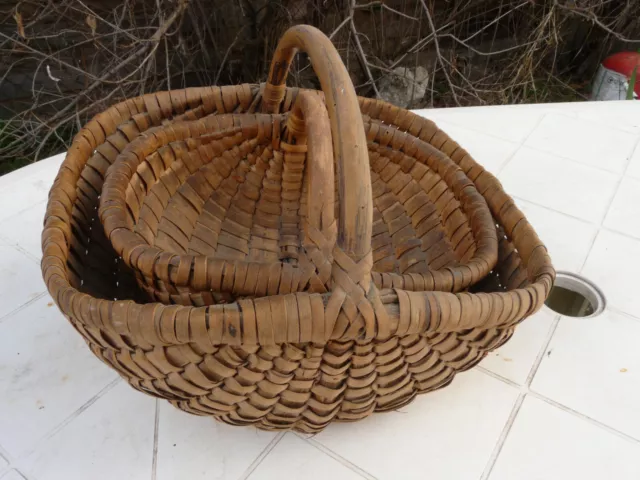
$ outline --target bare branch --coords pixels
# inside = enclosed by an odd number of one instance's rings
[[[460,103],[455,91],[455,88],[448,73],[441,53],[436,29],[432,19],[431,14],[424,0],[420,0],[427,18],[429,25],[433,35],[434,47],[435,47],[437,59],[442,69],[456,105],[460,106]]]
[[[163,25],[161,25],[150,39],[151,43],[142,46],[134,53],[114,67],[83,91],[83,95],[86,95],[98,87],[103,79],[108,78],[123,68],[136,60],[148,50],[149,46],[160,41],[163,36],[171,26],[180,16],[186,7],[188,3],[187,1],[182,1]],[[83,96],[79,95],[70,102],[49,120],[50,123],[54,122],[58,122],[54,128],[50,129],[41,142],[35,154],[35,161],[39,158],[40,152],[53,131],[60,127],[64,121],[60,122],[60,119],[64,118],[67,112],[74,108]],[[112,93],[117,92],[114,89]]]
[[[348,23],[352,20],[352,16],[353,14],[352,13],[344,19],[334,30],[329,36],[329,39],[333,39],[334,36]]]
[[[554,6],[571,13],[587,19],[620,41],[628,43],[640,43],[640,39],[628,38],[617,32],[616,32],[602,22],[594,12],[588,9],[583,9],[577,6],[569,6],[559,3],[558,0],[554,0]]]
[[[34,158],[64,147],[71,137],[90,116],[115,101],[166,88],[175,89],[191,86],[256,81],[267,73],[270,57],[281,34],[291,24],[311,23],[329,34],[355,83],[372,96],[379,95],[384,77],[397,78],[397,67],[425,67],[430,73],[429,81],[420,85],[428,90],[417,105],[494,104],[583,98],[600,59],[611,51],[640,43],[640,0],[540,0],[449,0],[440,3],[435,0],[352,0],[345,2],[274,1],[222,0],[218,2],[174,0],[124,0],[116,6],[94,0],[23,0],[0,6],[0,80],[0,163],[9,158]],[[308,64],[291,73],[298,86],[317,88],[317,82]],[[419,85],[414,81],[407,85],[407,99]],[[183,10],[172,21],[174,10]]]
[[[59,59],[55,58],[53,55],[49,55],[34,48],[19,40],[12,38],[0,31],[0,36],[8,40],[24,49],[29,51],[34,54],[39,56],[43,56],[47,60],[54,62],[78,73],[88,76],[93,79],[96,79],[96,77],[87,72]]]
[[[244,32],[245,28],[244,27],[238,31],[234,39],[230,45],[227,49],[218,69],[214,82],[214,86],[218,84],[220,77],[228,57],[230,53],[235,46],[242,33]]]
[[[365,53],[360,42],[358,35],[353,19],[353,9],[355,5],[356,0],[352,0],[352,4],[350,18],[350,24],[351,30],[358,55],[361,65],[364,71],[365,71],[374,91],[376,98],[380,98],[380,93],[374,80],[368,65]]]
[[[406,18],[413,21],[418,21],[418,18],[411,16],[390,7],[381,1],[375,1],[365,4],[357,5],[353,5],[353,9],[367,9],[373,7],[380,7],[402,17]]]

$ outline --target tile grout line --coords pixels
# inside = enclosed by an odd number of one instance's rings
[[[159,400],[157,397],[155,400],[154,433],[153,444],[152,463],[151,480],[156,480],[157,472],[158,448],[159,424]]]
[[[11,467],[3,474],[5,475],[11,471],[12,470],[16,471],[24,480],[36,480],[35,478],[31,476],[31,473],[25,473],[25,469],[20,470],[16,467]]]
[[[581,266],[576,272],[580,272],[584,265],[597,236],[602,228],[606,228],[601,226],[597,223],[573,215],[530,200],[521,197],[517,195],[511,195],[514,200],[527,203],[537,207],[572,219],[590,227],[594,227],[595,231],[590,241],[590,246],[585,256]],[[623,233],[622,233],[622,235],[629,236]]]
[[[434,110],[443,110],[441,109],[425,109],[425,113],[419,115],[432,121],[439,127],[439,122],[449,123],[461,128],[477,133],[492,137],[492,138],[517,144],[517,140],[510,139],[491,133],[476,128],[467,124],[462,124],[455,121],[455,113],[451,112],[453,115],[449,114],[445,117],[437,120],[432,119],[427,115]],[[638,133],[633,131],[618,127],[612,127],[607,124],[587,118],[581,118],[577,116],[569,116],[563,109],[553,109],[551,108],[546,111],[542,110],[540,113],[541,117],[549,115],[560,115],[572,120],[578,120],[593,124],[595,126],[608,129],[620,133],[625,133],[631,135],[637,135]],[[577,114],[582,113],[574,110],[571,113]],[[520,105],[507,105],[511,107],[517,107]],[[532,128],[536,128],[540,122],[539,122]]]
[[[565,412],[577,417],[585,421],[590,424],[605,430],[610,433],[633,443],[640,444],[640,440],[632,436],[605,424],[591,417],[569,407],[541,394],[529,389],[528,393],[533,397]]]
[[[26,250],[14,239],[5,236],[0,233],[0,241],[4,242],[6,247],[9,247],[14,249],[26,256],[30,259],[37,263],[39,267],[41,263],[41,260]]]
[[[277,434],[254,460],[244,472],[237,480],[247,480],[253,473],[262,462],[285,436],[286,432],[282,431]]]
[[[53,183],[45,190],[45,198],[40,201],[33,203],[21,210],[14,213],[7,217],[0,219],[0,224],[4,222],[25,213],[26,211],[31,209],[44,203],[48,203],[49,199],[48,198],[48,194],[53,185]],[[0,194],[2,190],[2,187],[0,187]],[[44,221],[44,216],[43,219]]]
[[[510,414],[496,443],[489,459],[480,477],[480,480],[487,480],[489,477],[498,458],[519,412],[523,404],[526,393],[520,392],[515,402]]]
[[[0,459],[4,459],[7,463],[8,465],[9,463],[10,465],[12,456],[0,445]]]
[[[531,387],[534,378],[538,371],[545,356],[551,353],[549,349],[553,337],[563,316],[559,314],[555,317],[545,342],[538,355],[533,365],[525,382],[526,393],[537,399],[562,410],[572,415],[582,419],[588,423],[605,430],[618,436],[640,444],[640,440],[636,439],[605,424],[593,418],[579,412],[552,399],[534,391]]]
[[[324,454],[332,458],[344,466],[348,468],[364,478],[371,480],[377,480],[373,475],[341,456],[336,453],[313,438],[314,437],[306,438],[298,437],[306,441],[310,445]]]
[[[17,467],[13,467],[9,469],[8,469],[5,475],[13,469],[14,470],[25,480],[37,480],[30,474],[32,473],[25,473],[25,469],[18,469]]]
[[[504,142],[508,142],[518,146],[519,140],[513,140],[491,133],[485,132],[479,129],[472,126],[467,125],[463,125],[455,121],[455,113],[453,117],[454,121],[449,118],[439,118],[438,120],[434,120],[425,113],[424,115],[418,114],[420,116],[435,123],[437,127],[441,130],[446,133],[446,128],[440,128],[440,124],[445,123],[449,123],[457,127],[462,128],[471,132],[486,136],[496,140],[501,140]],[[542,116],[546,115],[545,111]]]
[[[20,475],[22,479],[27,480],[37,480],[29,473],[24,473],[27,471],[24,469],[19,469],[16,465],[9,463],[4,469],[0,469],[0,480],[12,471],[16,472]]]
[[[40,267],[41,265],[41,259],[38,258],[26,250],[19,244],[14,244],[14,248],[22,253],[27,257],[33,261]]]
[[[550,344],[559,324],[562,315],[557,314],[554,318],[536,358],[526,378],[524,386],[528,391],[530,388],[534,378],[537,373],[546,353],[547,353]]]
[[[19,464],[20,461],[37,451],[46,440],[50,439],[90,407],[103,396],[116,386],[123,379],[119,376],[104,387],[84,404],[35,442],[31,449],[25,451],[17,458],[15,463]]]
[[[605,222],[609,212],[616,197],[619,189],[625,177],[631,163],[631,159],[637,147],[640,142],[640,135],[639,135],[629,153],[626,162],[622,171],[620,174],[613,193],[607,205],[607,207],[599,223],[601,229],[604,227],[604,222]]]
[[[637,241],[640,240],[640,236],[635,236],[611,227],[604,226],[604,225],[600,226],[596,225],[597,228],[598,226],[598,233],[602,230],[619,235],[628,239]]]
[[[571,162],[571,163],[612,175],[617,176],[621,176],[626,168],[626,164],[622,172],[617,172],[605,169],[591,164],[585,163],[575,159],[561,155],[552,151],[544,150],[540,148],[529,145],[525,145],[521,145],[532,150],[538,153],[541,153],[555,157],[559,159]],[[628,163],[630,159],[625,162]]]
[[[35,303],[39,300],[49,294],[45,286],[45,291],[37,294],[37,295],[13,310],[4,315],[0,319],[0,324],[7,320],[12,316],[18,313],[24,309]]]
[[[599,222],[591,222],[560,211],[514,195],[513,197],[550,210],[590,224],[597,227],[598,229],[593,237],[589,248],[582,264],[578,272],[581,272],[586,263],[597,238],[600,232],[604,228],[604,223],[622,182],[631,163],[631,159],[640,142],[640,135],[636,134],[636,139],[628,155],[622,172],[618,173],[609,171],[602,168],[591,165],[587,165],[575,160],[552,152],[548,152],[525,144],[526,142],[546,117],[549,114],[545,112],[535,126],[522,142],[516,151],[509,158],[495,174],[497,178],[504,170],[513,158],[522,147],[526,147],[538,152],[552,155],[556,157],[576,164],[581,165],[617,176],[616,184],[611,197],[608,202],[603,215]],[[636,237],[625,235],[632,238]],[[622,232],[615,232],[624,234]],[[632,135],[630,132],[626,132]]]
[[[627,317],[631,320],[638,321],[640,321],[640,317],[634,315],[629,313],[609,304],[605,304],[605,310],[603,311],[610,311],[617,314],[621,316]],[[605,299],[606,301],[606,297],[605,295]]]
[[[583,113],[575,109],[570,112],[576,116],[567,115],[567,112],[562,109],[548,108],[550,109],[541,109],[540,116],[553,115],[560,115],[572,120],[580,120],[601,128],[606,128],[612,131],[634,135],[639,133],[629,127],[612,127],[608,124],[587,118],[582,118],[576,115]],[[518,142],[492,133],[488,133],[467,124],[462,124],[455,121],[455,112],[448,112],[447,116],[436,121],[426,115],[432,111],[442,110],[444,109],[418,109],[426,112],[418,115],[431,120],[438,126],[438,121],[453,124],[458,127],[467,129],[471,131],[489,136],[496,139],[516,143]],[[523,105],[505,105],[508,107],[519,107]],[[482,106],[485,107],[493,107],[491,106]]]
[[[523,198],[517,195],[509,195],[515,200],[527,203],[537,207],[569,218],[582,223],[591,227],[595,227],[596,231],[592,241],[593,242],[598,233],[603,230],[622,236],[628,239],[638,241],[640,238],[630,234],[605,226],[598,222],[594,222],[553,208],[528,199]],[[610,206],[606,208],[610,208]]]
[[[522,197],[518,195],[514,194],[515,195],[510,195],[513,199],[528,203],[535,206],[567,217],[593,227],[598,227],[599,223],[582,218],[578,217],[574,215],[557,210],[553,208]]]
[[[434,122],[438,128],[446,133],[446,127],[441,129],[440,125],[443,123],[448,123],[457,127],[468,130],[474,133],[483,135],[491,137],[491,139],[499,140],[510,143],[517,146],[520,142],[517,140],[510,139],[503,137],[477,129],[472,126],[465,125],[455,122],[448,118],[442,118],[437,120],[433,120],[425,115],[423,118],[426,118]],[[543,113],[542,116],[543,116],[547,113]]]
[[[612,125],[606,122],[602,122],[598,120],[594,120],[589,118],[571,117],[563,110],[559,110],[550,113],[554,113],[572,120],[580,120],[585,122],[590,123],[601,128],[605,128],[611,131],[620,132],[635,135],[639,134],[635,130],[631,132],[631,127],[610,126]],[[585,113],[576,111],[575,109],[572,113],[576,114]],[[589,103],[587,102],[578,102],[581,103]],[[629,130],[625,130],[625,128],[629,128]]]
[[[542,122],[543,118],[553,114],[566,117],[568,119],[585,121],[601,128],[607,128],[610,130],[620,133],[625,133],[629,135],[638,137],[635,142],[630,155],[633,154],[640,138],[640,133],[624,130],[606,125],[596,121],[577,117],[571,117],[560,111],[554,112],[545,112],[534,128],[534,131]],[[626,163],[622,172],[618,173],[595,166],[586,164],[571,158],[560,155],[554,152],[551,152],[527,145],[526,147],[541,153],[550,154],[559,158],[573,162],[585,166],[594,168],[604,172],[610,173],[616,175],[620,175],[624,176],[630,162],[631,157],[627,158]],[[524,141],[523,139],[523,145],[533,132],[533,129]]]
[[[609,105],[614,104],[620,109],[630,110],[621,114],[635,113],[635,107],[625,104],[634,102],[610,102],[564,101],[566,102],[544,103],[512,104],[496,105],[480,105],[459,107],[439,108],[434,107],[432,108],[427,107],[414,110],[427,112],[440,111],[454,114],[459,111],[478,111],[482,110],[507,111],[519,110],[540,111],[546,113],[556,113],[568,116],[567,112],[574,115],[592,112],[601,113],[609,109]],[[587,121],[600,124],[599,120],[584,119]],[[612,129],[618,129],[622,127],[608,127]]]
[[[12,458],[6,450],[0,445],[0,460],[4,460],[6,464],[4,468],[0,468],[0,479],[7,472],[11,469],[12,460],[10,459]]]
[[[0,240],[4,241],[8,246],[14,248],[26,256],[30,259],[34,261],[40,266],[42,260],[23,248],[16,240],[6,236],[0,233]],[[0,225],[4,222],[9,220],[16,216],[21,214],[32,208],[48,203],[48,198],[45,199],[32,205],[10,217],[7,218],[0,221]],[[43,216],[42,220],[42,224],[40,230],[43,230],[44,222],[45,218]]]
[[[479,480],[487,480],[489,477],[497,461],[524,401],[526,396],[529,392],[529,387],[543,359],[545,353],[558,325],[560,316],[556,315],[553,322],[542,345],[523,386],[519,386],[520,391],[509,417],[495,445],[491,455]],[[500,376],[496,374],[496,378],[501,380],[506,383],[515,386],[515,382],[506,381]]]
[[[543,113],[533,127],[517,145],[516,149],[509,155],[505,161],[500,167],[494,174],[497,179],[502,172],[503,172],[506,167],[513,159],[523,146],[524,147],[526,142],[540,125],[545,117],[547,116],[547,113]]]
[[[485,367],[478,365],[473,369],[502,382],[518,390],[522,390],[523,386],[514,381],[507,378],[499,374],[492,371]]]
[[[594,237],[586,256],[578,272],[582,273],[587,263],[596,241],[599,236],[601,231],[606,228],[604,224],[622,183],[630,166],[633,155],[640,145],[640,135],[639,135],[635,142],[628,155],[626,164],[617,182],[616,186],[604,212],[604,214],[601,219],[598,226],[598,231]]]
[[[531,389],[531,384],[547,352],[553,337],[562,318],[562,315],[556,315],[545,340],[528,375],[524,385],[520,385],[502,376],[483,367],[477,367],[477,370],[498,380],[513,387],[520,388],[521,392],[522,404],[527,394],[555,408],[557,408],[592,425],[633,443],[640,443],[640,439],[634,437],[618,430],[593,418],[556,401]],[[492,455],[481,479],[486,480],[490,474],[502,449],[511,428],[508,421],[505,427],[506,432],[500,438]],[[514,414],[512,419],[510,416],[511,424],[516,419]],[[520,409],[521,405],[517,408]]]
[[[591,417],[558,402],[536,391],[531,389],[525,385],[520,385],[505,377],[483,367],[479,366],[475,368],[480,372],[504,383],[508,385],[519,389],[522,395],[528,395],[546,403],[565,412],[599,428],[601,428],[626,440],[636,443],[640,443],[640,439],[636,438],[607,425]]]
[[[553,208],[519,196],[517,195],[509,195],[515,200],[521,201],[543,209],[569,218],[573,220],[578,221],[588,226],[597,228],[595,237],[600,230],[605,230],[619,235],[632,240],[640,240],[640,238],[624,232],[603,225],[599,222],[594,222]],[[610,208],[610,206],[606,208]]]

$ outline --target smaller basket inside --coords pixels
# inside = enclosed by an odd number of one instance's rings
[[[107,174],[100,212],[105,230],[116,250],[135,271],[139,282],[152,300],[196,306],[228,302],[240,297],[252,297],[303,291],[327,291],[321,274],[306,257],[302,221],[306,215],[309,178],[305,175],[306,147],[287,143],[287,114],[214,114],[195,121],[170,123],[150,130],[127,145]],[[422,141],[382,126],[369,129],[369,148],[374,201],[373,254],[374,282],[391,286],[398,275],[408,278],[417,290],[441,289],[455,291],[468,287],[491,270],[496,241],[495,228],[486,204],[462,171],[445,156]],[[397,165],[412,166],[406,174]],[[394,146],[388,143],[395,133]],[[429,157],[420,162],[415,157]]]

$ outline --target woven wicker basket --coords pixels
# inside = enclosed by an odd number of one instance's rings
[[[106,172],[120,154],[143,133],[168,121],[193,121],[215,114],[252,112],[266,101],[270,115],[280,104],[283,111],[290,111],[301,91],[284,88],[284,72],[297,48],[326,50],[326,40],[317,41],[319,33],[310,27],[296,27],[288,32],[280,43],[271,77],[272,89],[253,86],[191,89],[147,95],[123,102],[98,115],[77,134],[51,190],[42,241],[43,251],[42,271],[49,291],[63,313],[86,340],[94,353],[141,391],[167,400],[189,413],[212,416],[231,424],[251,424],[270,429],[296,428],[308,432],[319,431],[332,421],[358,420],[376,411],[394,410],[410,401],[416,394],[446,386],[457,372],[468,369],[511,336],[514,326],[541,306],[551,287],[555,275],[545,249],[529,224],[497,181],[431,122],[383,102],[359,99],[362,117],[333,129],[359,141],[343,163],[336,148],[340,177],[365,188],[349,202],[343,185],[339,185],[339,224],[342,230],[332,254],[331,291],[326,293],[301,292],[241,299],[234,303],[201,307],[144,303],[146,296],[105,235],[97,212]],[[372,159],[371,168],[378,175],[423,180],[431,175],[426,156],[415,153],[416,138],[431,146],[439,159],[448,155],[464,172],[487,201],[499,241],[497,266],[466,293],[426,291],[434,285],[419,274],[372,273],[372,196],[377,187],[366,190],[369,168],[362,120],[370,140],[377,138],[382,160]],[[332,110],[334,92],[325,91],[331,122],[344,117]],[[459,275],[450,274],[450,283],[464,281]],[[351,84],[338,86],[338,91],[352,89]],[[315,35],[312,46],[305,41]]]
[[[256,297],[303,291],[322,294],[331,291],[337,216],[342,250],[351,252],[358,262],[371,251],[375,286],[383,286],[382,274],[390,274],[387,283],[401,283],[409,290],[462,291],[486,276],[497,261],[497,239],[495,226],[485,200],[457,164],[424,141],[377,122],[367,124],[368,150],[357,99],[345,68],[331,43],[321,34],[309,31],[302,41],[311,46],[310,57],[331,105],[329,117],[319,96],[306,92],[297,96],[288,114],[250,114],[212,115],[192,122],[175,122],[151,130],[128,144],[107,172],[101,198],[100,217],[108,237],[126,264],[133,268],[152,301],[200,306],[231,301],[240,296]],[[272,112],[281,106],[284,79],[273,73],[263,92],[262,110]],[[340,210],[334,213],[334,183],[332,136],[338,171]],[[288,63],[284,47],[278,51],[272,72],[280,72]],[[400,162],[412,175],[403,172],[392,162]],[[370,271],[361,272],[369,282]]]

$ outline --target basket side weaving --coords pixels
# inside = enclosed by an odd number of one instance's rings
[[[208,115],[254,111],[264,100],[259,86],[190,89],[148,95],[123,102],[96,116],[75,138],[50,192],[42,243],[43,249],[42,272],[52,297],[97,356],[120,373],[134,388],[169,401],[189,413],[213,416],[232,425],[254,424],[262,428],[319,431],[333,420],[348,421],[404,405],[417,394],[446,386],[456,373],[477,364],[487,352],[508,340],[516,324],[542,306],[555,276],[543,244],[496,179],[431,122],[381,102],[359,99],[366,130],[379,128],[379,122],[398,127],[441,151],[461,167],[485,199],[495,220],[499,240],[498,261],[491,275],[468,292],[458,293],[407,291],[423,278],[372,272],[372,280],[381,286],[377,296],[382,309],[371,323],[365,315],[337,317],[331,310],[331,294],[297,293],[242,300],[230,304],[201,307],[140,303],[144,297],[131,272],[118,257],[105,235],[96,213],[106,171],[131,141],[166,120],[196,120]],[[390,163],[414,178],[420,175],[422,162],[409,166],[402,155],[389,155]],[[282,87],[282,110],[293,104],[299,91]]]

